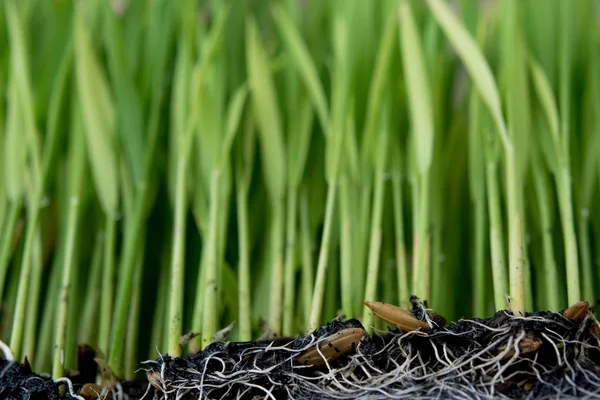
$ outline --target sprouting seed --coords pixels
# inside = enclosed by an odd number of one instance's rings
[[[418,319],[411,313],[399,307],[387,303],[372,301],[365,301],[364,304],[371,309],[374,314],[386,322],[397,327],[398,329],[409,332],[419,329],[427,332],[430,328],[428,324]]]
[[[337,332],[329,336],[319,345],[318,350],[316,347],[312,348],[295,358],[296,363],[306,366],[319,366],[324,365],[326,361],[333,361],[355,350],[360,340],[366,335],[366,331],[360,328],[348,328]]]
[[[587,314],[589,309],[589,304],[585,301],[581,301],[576,303],[563,311],[563,316],[573,321],[578,322],[582,322]]]

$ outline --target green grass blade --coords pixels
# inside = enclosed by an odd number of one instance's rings
[[[411,116],[411,123],[412,131],[415,136],[415,149],[419,174],[425,174],[430,169],[433,148],[434,136],[433,115],[431,95],[431,86],[427,74],[421,42],[409,3],[402,1],[400,7],[400,48],[402,53],[403,69],[407,86],[408,103]]]
[[[113,144],[115,128],[115,112],[108,84],[93,50],[83,16],[83,5],[79,4],[77,9],[74,32],[75,40],[75,54],[76,78],[78,94],[81,101],[88,154],[90,160],[91,168],[100,202],[106,214],[112,215],[116,212],[118,205],[118,192],[117,167]]]
[[[285,149],[283,143],[281,121],[275,87],[268,64],[266,52],[262,47],[257,26],[254,19],[248,19],[246,23],[247,48],[246,55],[252,106],[258,129],[265,183],[272,201],[279,202],[283,197],[285,189],[286,164],[285,159]]]
[[[318,75],[318,71],[309,51],[300,34],[296,29],[290,17],[282,5],[273,5],[272,12],[278,29],[294,62],[296,68],[299,72],[310,95],[322,129],[326,135],[329,131],[329,112],[324,89]]]

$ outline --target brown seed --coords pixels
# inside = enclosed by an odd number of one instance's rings
[[[103,388],[98,385],[91,383],[87,383],[80,389],[79,394],[82,397],[87,400],[95,400],[99,398],[110,400],[112,397],[111,393],[108,391],[103,392]]]
[[[539,349],[543,342],[537,338],[529,331],[524,338],[520,341],[518,345],[520,354],[527,354],[535,351]],[[503,357],[504,358],[508,358],[513,357],[515,353],[513,344]],[[506,351],[507,347],[506,345],[502,345],[497,348],[497,353],[500,354]]]
[[[365,330],[358,328],[349,328],[337,332],[326,338],[319,346],[318,351],[316,347],[312,348],[295,358],[296,362],[302,365],[319,366],[325,364],[325,361],[333,361],[355,350],[359,342],[366,334]]]
[[[428,331],[430,328],[428,324],[418,319],[411,313],[399,307],[387,303],[379,302],[365,301],[364,304],[369,307],[374,314],[386,322],[404,331],[410,332],[418,329]]]
[[[160,392],[162,392],[163,388],[160,383],[160,373],[156,372],[147,372],[147,378],[149,383]]]
[[[589,310],[589,304],[585,301],[581,301],[577,303],[564,310],[563,316],[573,321],[578,322],[582,322],[587,314]]]

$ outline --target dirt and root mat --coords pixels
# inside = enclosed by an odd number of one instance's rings
[[[486,319],[462,319],[447,326],[442,318],[429,310],[414,297],[412,313],[384,303],[366,302],[375,314],[396,328],[390,332],[376,332],[370,337],[358,320],[333,321],[320,329],[302,337],[243,342],[217,342],[206,347],[204,351],[185,358],[175,358],[165,355],[143,363],[148,382],[114,382],[105,386],[87,384],[79,377],[56,380],[32,373],[27,364],[18,364],[11,360],[0,360],[0,398],[79,399],[256,399],[474,399],[539,399],[600,398],[600,325],[585,302],[578,303],[561,312],[539,312],[517,317],[505,309]]]

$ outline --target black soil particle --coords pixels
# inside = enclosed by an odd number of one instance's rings
[[[600,398],[600,326],[585,303],[582,312],[562,313],[546,312],[528,313],[524,316],[513,316],[509,311],[500,311],[488,319],[463,319],[446,326],[443,317],[434,314],[416,298],[411,298],[413,315],[431,326],[429,331],[404,332],[396,329],[387,333],[361,336],[363,327],[358,320],[333,321],[307,336],[250,342],[219,342],[211,344],[201,352],[184,358],[173,358],[168,354],[142,364],[149,382],[121,382],[122,391],[131,399],[144,398],[213,399],[412,399],[539,399]],[[61,395],[57,384],[49,378],[34,374],[27,365],[0,361],[0,399],[64,399],[73,398],[69,393]],[[88,365],[73,379],[75,392],[96,374],[88,347],[80,350],[80,365]],[[351,345],[342,342],[346,332],[353,336]],[[331,339],[342,340],[332,344]],[[563,314],[577,316],[567,318]]]

